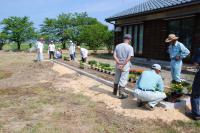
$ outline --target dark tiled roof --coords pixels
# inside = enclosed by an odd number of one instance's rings
[[[196,1],[200,2],[200,0],[149,0],[145,2],[135,6],[134,7],[121,12],[113,16],[106,19],[107,20],[117,18],[124,17],[122,16],[134,15],[148,12],[156,10],[163,9],[171,7],[173,7],[181,5],[188,4],[194,2],[198,2]]]

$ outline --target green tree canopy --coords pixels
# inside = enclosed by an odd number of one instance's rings
[[[33,24],[29,19],[29,18],[25,16],[26,17],[18,17],[12,16],[14,17],[10,17],[5,19],[0,23],[3,25],[3,31],[6,35],[10,41],[12,41],[16,42],[18,46],[18,50],[20,50],[20,47],[21,43],[33,38],[35,35]]]
[[[65,13],[60,14],[57,18],[54,19],[46,18],[41,26],[41,34],[46,36],[48,40],[58,40],[62,42],[63,46],[63,48],[66,48],[66,43],[69,39],[75,42],[80,43],[80,38],[79,38],[81,30],[84,26],[98,23],[98,21],[94,18],[88,17],[87,13],[83,12],[85,13],[69,13],[65,14]]]
[[[100,23],[96,23],[98,24],[89,25],[82,28],[80,35],[80,39],[82,42],[83,43],[91,49],[95,51],[98,50],[99,47],[105,46],[105,42],[106,44],[109,38],[109,32],[108,27]]]

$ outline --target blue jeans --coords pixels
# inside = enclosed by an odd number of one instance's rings
[[[172,80],[175,80],[177,82],[181,82],[181,74],[182,64],[182,60],[177,61],[175,60],[171,60],[170,67],[171,65],[171,70]]]
[[[196,116],[200,116],[200,96],[192,96],[191,99],[192,113],[192,114]]]

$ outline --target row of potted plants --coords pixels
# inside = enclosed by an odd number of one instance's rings
[[[87,63],[90,65],[90,68],[95,70],[109,74],[115,75],[113,74],[115,74],[114,71],[114,67],[107,63],[103,63],[95,61],[96,60],[92,60]]]

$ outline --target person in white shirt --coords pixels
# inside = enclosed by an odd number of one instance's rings
[[[71,60],[75,60],[75,53],[74,55],[75,51],[75,44],[70,40],[69,48],[69,52]]]
[[[76,47],[80,50],[81,57],[83,62],[86,62],[88,57],[88,50],[84,48],[81,48],[80,46]]]
[[[43,56],[44,43],[44,39],[42,38],[40,38],[36,43],[37,59],[37,61],[42,61],[44,59]]]
[[[53,42],[54,41],[51,41],[48,48],[49,52],[49,59],[54,59],[55,50],[55,46]]]

